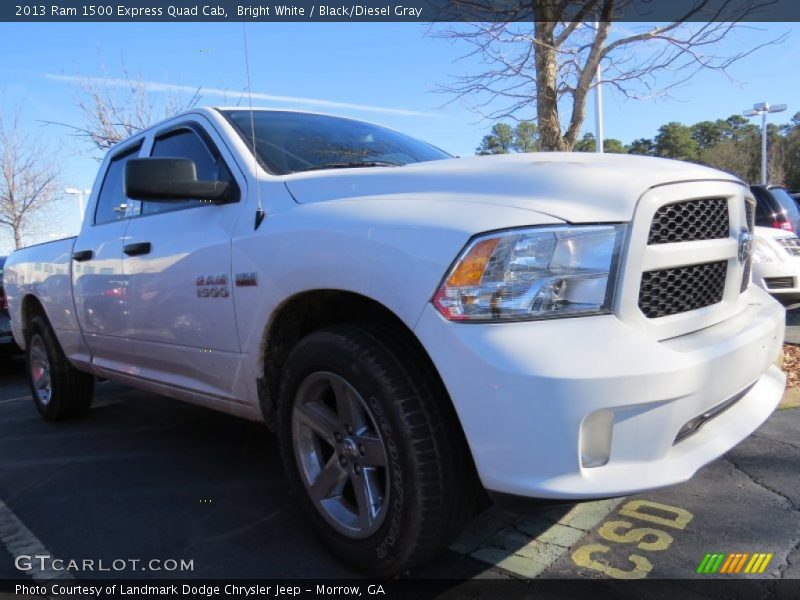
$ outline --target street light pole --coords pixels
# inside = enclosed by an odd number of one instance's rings
[[[765,102],[755,104],[752,110],[743,111],[743,116],[750,117],[760,115],[762,120],[761,131],[762,135],[761,152],[761,185],[767,185],[768,181],[767,136],[767,114],[785,111],[787,107],[785,104],[771,105]]]
[[[79,212],[80,219],[83,220],[85,210],[84,203],[84,197],[90,195],[91,190],[83,190],[75,188],[70,187],[65,189],[64,192],[69,195],[73,195],[77,196]]]
[[[604,138],[603,125],[602,102],[602,70],[601,65],[598,61],[596,72],[595,102],[596,122],[596,150],[599,154],[604,152]],[[595,22],[595,28],[597,33],[599,33],[600,22]]]

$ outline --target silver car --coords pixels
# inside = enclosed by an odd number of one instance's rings
[[[3,283],[3,269],[6,259],[4,256],[0,256],[0,355],[4,356],[19,352],[19,349],[12,337],[10,319],[8,309],[7,301],[4,290]]]

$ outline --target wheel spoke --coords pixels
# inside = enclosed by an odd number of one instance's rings
[[[375,518],[375,510],[379,501],[377,487],[372,480],[371,474],[368,470],[364,470],[360,476],[355,476],[351,477],[357,504],[359,525],[364,529],[370,529]]]
[[[368,466],[382,467],[386,467],[388,463],[385,449],[381,441],[375,436],[367,434],[358,437],[357,442],[364,449],[363,460],[364,464]]]
[[[47,404],[50,399],[52,389],[52,385],[49,360],[43,340],[37,335],[31,338],[29,353],[30,371],[30,375],[33,386],[39,401],[43,404]]]
[[[333,437],[338,425],[336,415],[326,406],[319,402],[310,402],[312,403],[298,404],[295,408],[296,414],[300,421],[309,427],[331,444],[333,444]]]
[[[48,371],[43,371],[41,376],[37,383],[37,389],[43,390],[50,387],[50,379]]]
[[[331,380],[331,385],[335,395],[338,418],[339,422],[343,428],[348,424],[356,432],[361,431],[364,426],[364,421],[361,412],[362,410],[359,404],[359,400],[353,397],[347,385],[342,380]]]
[[[342,491],[347,475],[340,466],[336,455],[332,455],[325,466],[311,485],[309,489],[309,493],[312,499],[316,501],[320,501],[335,496],[341,495]]]

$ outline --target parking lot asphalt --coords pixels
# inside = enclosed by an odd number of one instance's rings
[[[42,547],[57,558],[102,560],[106,565],[117,559],[181,559],[194,561],[192,572],[141,571],[139,566],[112,572],[83,572],[82,578],[122,577],[133,578],[350,578],[358,575],[326,552],[307,524],[283,477],[275,438],[263,426],[115,384],[98,384],[94,409],[82,420],[60,424],[41,422],[30,399],[21,360],[11,360],[0,369],[0,580],[24,576],[13,563],[23,548]],[[419,578],[527,578],[532,577],[705,578],[726,576],[695,573],[706,554],[772,554],[764,573],[734,576],[753,578],[800,578],[800,409],[779,410],[753,436],[719,460],[705,467],[689,482],[666,489],[620,499],[546,508],[521,518],[492,507],[482,509],[451,548],[435,561],[404,575]]]

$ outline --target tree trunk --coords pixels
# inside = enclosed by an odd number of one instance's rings
[[[554,46],[554,22],[537,21],[535,25],[535,62],[537,89],[536,106],[541,148],[542,151],[560,151],[567,150],[561,131],[556,91],[557,81],[557,58]],[[548,9],[552,9],[551,2],[543,0],[536,3],[542,15],[546,18],[548,13]]]
[[[23,245],[22,240],[21,229],[15,226],[13,229],[14,241],[15,245],[15,249],[20,249]]]

